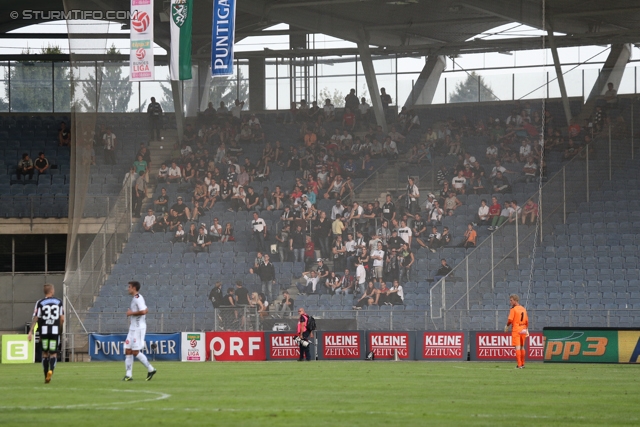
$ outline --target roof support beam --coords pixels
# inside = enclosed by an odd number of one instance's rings
[[[561,97],[567,123],[568,128],[571,124],[571,120],[572,118],[570,106],[568,98],[563,74],[561,64],[558,53],[557,46],[555,42],[555,37],[553,33],[553,29],[548,29],[548,38],[550,47],[552,54],[553,59],[559,86],[560,87]]]
[[[445,68],[446,61],[444,56],[439,56],[433,55],[428,57],[427,61],[412,89],[411,93],[403,105],[408,108],[409,108],[418,103],[422,105],[426,105],[431,104],[441,75]]]
[[[381,100],[380,93],[371,54],[366,36],[364,30],[360,30],[359,33],[360,39],[358,42],[358,48],[360,56],[360,60],[362,65],[366,80],[377,124],[383,128],[385,135],[388,132],[385,114]]]

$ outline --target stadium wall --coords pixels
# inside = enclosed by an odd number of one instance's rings
[[[62,294],[62,285],[64,274],[61,273],[57,274],[0,274],[0,334],[4,331],[14,333],[18,331],[24,331],[25,324],[31,321],[34,305],[36,301],[43,297],[43,285],[46,283],[51,283],[55,285],[57,289],[57,294],[60,298]]]

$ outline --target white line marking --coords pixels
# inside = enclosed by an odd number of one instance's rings
[[[144,393],[155,396],[144,399],[130,400],[118,402],[109,402],[91,403],[72,405],[38,406],[0,406],[0,410],[26,410],[59,409],[85,409],[89,408],[94,409],[122,409],[112,405],[129,405],[135,403],[140,403],[158,401],[167,399],[171,397],[171,395],[166,393],[142,390],[99,389],[94,389],[90,390],[86,389],[70,388],[56,388],[57,391],[62,390],[85,391],[104,391],[118,393]],[[43,389],[48,390],[52,389],[49,387],[33,387],[33,389],[39,390]]]

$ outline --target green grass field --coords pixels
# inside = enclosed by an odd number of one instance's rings
[[[168,363],[155,363],[158,373],[151,382],[144,382],[145,370],[138,361],[134,366],[134,382],[121,382],[124,372],[123,362],[58,364],[52,383],[45,385],[40,365],[0,365],[0,425],[94,425],[99,426],[138,425],[293,426],[348,426],[483,425],[492,426],[537,425],[544,426],[561,425],[600,426],[640,424],[640,383],[639,366],[623,365],[551,364],[529,363],[525,370],[516,370],[513,363],[360,362]]]

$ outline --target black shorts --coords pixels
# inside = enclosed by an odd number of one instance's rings
[[[41,335],[40,340],[43,352],[48,352],[55,353],[59,351],[60,338],[60,334],[47,334],[45,335]]]

